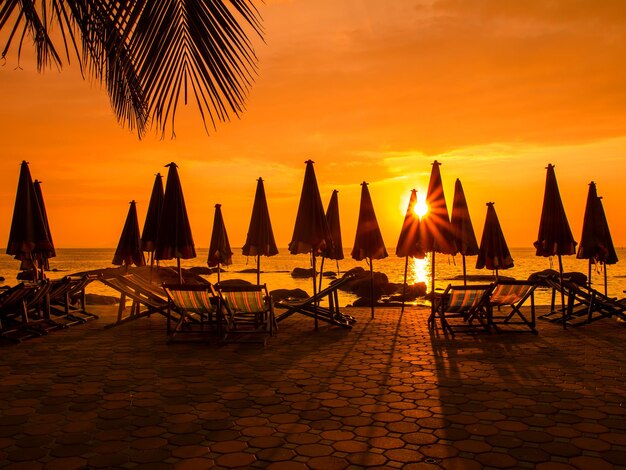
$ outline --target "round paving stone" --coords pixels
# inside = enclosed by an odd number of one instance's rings
[[[44,470],[81,470],[85,468],[87,464],[87,460],[83,458],[77,457],[69,457],[65,458],[60,458],[52,460],[48,462],[44,465]]]
[[[344,469],[349,466],[349,463],[344,459],[338,457],[328,456],[322,457],[317,457],[310,459],[307,463],[308,467],[312,470],[340,470]]]
[[[264,449],[256,453],[256,455],[259,460],[272,462],[285,461],[292,460],[297,456],[293,450],[284,448],[267,448],[269,449]]]
[[[215,443],[210,445],[210,450],[213,452],[222,453],[226,453],[239,452],[247,448],[247,443],[243,441],[235,440],[224,441]]]
[[[254,455],[249,453],[239,452],[224,454],[216,459],[216,462],[218,465],[230,468],[241,467],[250,465],[256,460]]]
[[[303,456],[310,457],[316,457],[325,456],[329,455],[333,453],[333,449],[331,446],[319,444],[306,444],[298,446],[294,449],[296,453]]]
[[[350,454],[345,458],[352,464],[361,467],[370,467],[383,465],[387,462],[387,458],[381,454],[377,454],[369,452],[360,452],[358,453]]]
[[[586,470],[590,469],[597,470],[611,470],[615,467],[605,460],[598,457],[587,456],[581,456],[570,459],[569,463],[574,466],[580,470]]]
[[[216,465],[212,459],[204,458],[195,458],[191,459],[183,460],[175,464],[175,470],[207,470],[212,468]]]
[[[479,454],[476,458],[478,461],[487,466],[499,468],[507,468],[512,467],[517,465],[517,460],[511,456],[503,453],[491,452]]]

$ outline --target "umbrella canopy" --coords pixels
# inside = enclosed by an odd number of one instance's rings
[[[40,255],[52,252],[54,248],[47,231],[27,162],[23,161],[21,166],[9,238],[6,253],[13,256],[18,260],[39,263]]]
[[[449,218],[439,166],[442,164],[435,160],[432,165],[432,169],[428,186],[426,200],[428,211],[421,219],[420,234],[421,249],[426,252],[431,252],[431,293],[432,297],[431,306],[431,314],[434,315],[435,307],[435,253],[449,254],[453,256],[456,252],[456,247]]]
[[[47,235],[51,245],[51,249],[47,251],[42,251],[40,254],[42,263],[45,270],[49,270],[49,259],[56,256],[56,252],[54,246],[53,240],[51,235],[51,231],[49,223],[41,186],[42,181],[36,180],[34,182],[34,188],[35,192],[42,216]]]
[[[493,201],[487,204],[487,212],[476,265],[476,269],[485,269],[495,270],[497,275],[498,270],[512,268],[514,264],[496,213]]]
[[[415,208],[417,201],[417,191],[413,188],[409,201],[396,249],[396,255],[399,257],[405,257],[404,278],[403,286],[402,305],[401,312],[404,312],[406,289],[408,265],[408,258],[410,257],[423,259],[426,254],[421,248],[420,239],[420,217],[415,213]]]
[[[139,267],[145,265],[145,261],[141,245],[140,233],[136,205],[135,201],[131,201],[128,213],[112,263],[116,265],[129,267],[133,264]]]
[[[221,204],[216,204],[212,234],[209,249],[207,263],[209,267],[217,266],[218,270],[218,284],[220,281],[220,265],[231,265],[233,252],[232,252],[225,226],[221,210]]]
[[[601,198],[597,196],[597,191],[595,183],[590,182],[583,222],[583,226],[581,239],[576,256],[579,259],[589,259],[588,280],[589,286],[591,286],[592,263],[601,263],[605,265],[604,269],[605,279],[605,295],[608,290],[606,274],[606,265],[617,263],[618,259],[612,240],[612,239],[602,203]]]
[[[260,256],[273,256],[279,254],[274,237],[262,178],[259,177],[257,185],[250,223],[245,243],[242,249],[243,256],[257,256],[257,283],[260,284]]]
[[[601,200],[597,195],[596,183],[590,182],[583,222],[583,226],[580,244],[575,258],[610,264],[614,264],[618,261]]]
[[[196,257],[195,247],[187,214],[185,202],[176,164],[173,162],[165,166],[169,168],[157,238],[154,256],[156,260],[164,260],[177,259],[179,274],[179,280],[182,284],[182,271],[180,267],[180,259],[188,259]]]
[[[148,252],[154,252],[156,248],[156,243],[158,231],[158,227],[163,205],[164,191],[161,174],[157,172],[147,211],[141,238],[141,246],[143,251]]]
[[[291,254],[295,254],[312,253],[314,256],[323,252],[328,246],[332,246],[333,241],[322,203],[318,186],[313,166],[313,161],[309,160],[305,162],[306,164],[305,175],[295,224],[292,239],[288,246]]]
[[[536,255],[547,257],[557,255],[571,255],[576,253],[576,242],[573,237],[564,209],[557,183],[553,164],[549,164],[547,168],[546,182],[541,216],[537,241],[533,242],[536,249]]]
[[[359,214],[354,245],[351,254],[352,258],[358,261],[365,259],[369,259],[371,280],[371,309],[372,319],[374,316],[374,296],[373,273],[373,260],[386,258],[388,255],[376,217],[371,197],[368,188],[368,183],[362,182],[362,187]]]
[[[340,260],[344,259],[341,231],[338,200],[338,190],[333,190],[326,212],[326,216],[332,240],[332,244],[326,246],[322,253],[324,257],[335,260]]]
[[[477,242],[466,199],[460,179],[456,179],[455,188],[451,218],[452,233],[458,250],[462,257],[464,285],[467,283],[466,263],[465,257],[477,255],[479,251],[479,247]]]

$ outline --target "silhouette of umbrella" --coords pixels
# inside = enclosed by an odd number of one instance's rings
[[[558,256],[560,281],[563,284],[563,274],[562,255],[571,255],[576,253],[576,242],[573,237],[564,209],[557,183],[553,164],[548,164],[544,197],[537,241],[533,242],[536,249],[536,256],[550,257],[551,256]],[[563,326],[566,327],[565,320],[565,302],[563,290],[561,288],[561,295],[563,315]]]
[[[371,197],[368,188],[368,183],[362,182],[362,187],[359,214],[354,245],[353,249],[351,253],[352,258],[358,261],[365,259],[369,261],[371,282],[371,313],[373,319],[374,317],[374,291],[373,268],[373,260],[386,258],[388,254],[382,236],[376,217]]]
[[[255,256],[257,259],[257,284],[260,284],[260,256],[275,256],[278,252],[272,229],[270,217],[262,177],[258,180],[250,223],[245,244],[242,249],[243,256]]]
[[[23,161],[21,166],[9,238],[6,253],[23,262],[32,263],[34,270],[34,277],[37,278],[37,271],[42,256],[55,250],[48,235],[27,162]]]
[[[588,284],[591,288],[592,263],[602,263],[604,266],[604,277],[605,295],[608,295],[606,265],[609,264],[615,264],[618,260],[602,204],[601,198],[597,196],[596,184],[592,181],[589,185],[589,189],[584,216],[581,239],[576,256],[577,259],[588,259]]]
[[[477,269],[487,269],[494,270],[497,279],[499,270],[512,268],[514,264],[496,213],[493,201],[487,204],[487,213],[476,264]]]
[[[455,190],[451,215],[452,232],[455,240],[458,251],[462,255],[464,285],[467,285],[466,262],[465,256],[473,256],[478,254],[479,248],[470,216],[469,211],[461,181],[457,178],[455,185]]]
[[[413,188],[409,201],[396,249],[396,255],[399,257],[405,257],[404,277],[401,314],[404,310],[407,281],[408,261],[409,257],[423,259],[426,253],[421,249],[421,245],[419,240],[420,236],[420,220],[415,211],[415,206],[417,202],[417,191]]]
[[[333,243],[331,234],[324,210],[313,166],[313,160],[307,160],[303,185],[291,242],[289,243],[288,248],[291,254],[301,254],[310,253],[313,273],[313,296],[317,293],[316,255],[321,255],[326,248]],[[315,329],[319,326],[315,316]]]
[[[47,235],[49,240],[52,247],[49,251],[42,251],[40,254],[40,259],[43,270],[49,270],[49,259],[55,257],[56,253],[52,237],[46,209],[42,191],[41,186],[42,181],[36,180],[34,182],[34,188],[35,192],[42,216]]]
[[[337,190],[333,190],[326,212],[326,217],[330,231],[333,244],[327,244],[326,248],[322,251],[322,256],[320,268],[320,273],[323,273],[324,262],[326,258],[335,260],[337,265],[337,273],[339,276],[339,260],[344,259],[341,231]],[[320,275],[319,290],[321,290],[323,277]]]
[[[150,253],[150,265],[152,269],[154,261],[154,253],[156,249],[156,244],[158,231],[158,227],[161,215],[163,204],[164,192],[161,173],[157,173],[155,179],[147,211],[141,238],[141,247],[143,251]]]
[[[179,177],[176,164],[173,162],[165,166],[169,168],[157,238],[154,259],[159,260],[170,260],[176,257],[179,276],[179,282],[182,283],[182,270],[180,264],[180,259],[188,259],[196,257],[195,247],[187,214],[182,188]]]
[[[130,202],[130,206],[117,248],[113,257],[112,264],[126,267],[126,271],[133,263],[137,266],[145,266],[145,260],[141,245],[139,226],[135,200]]]
[[[432,297],[431,310],[434,315],[435,307],[435,253],[439,253],[453,255],[456,253],[456,247],[449,218],[439,166],[442,164],[435,160],[432,169],[427,192],[426,201],[428,208],[428,212],[421,218],[420,236],[421,248],[426,252],[431,252],[431,293]]]
[[[218,285],[220,281],[220,265],[222,264],[227,266],[232,264],[232,255],[233,255],[226,230],[221,210],[221,204],[216,204],[212,233],[208,255],[207,263],[209,267],[213,267],[217,266]]]

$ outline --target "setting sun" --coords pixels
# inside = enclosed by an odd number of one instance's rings
[[[428,206],[426,203],[425,199],[421,198],[420,197],[418,193],[418,199],[416,205],[414,206],[414,210],[415,214],[421,218],[427,214],[428,212]]]

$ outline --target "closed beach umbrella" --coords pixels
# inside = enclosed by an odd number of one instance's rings
[[[158,227],[163,205],[164,191],[161,173],[157,173],[155,179],[147,211],[142,233],[141,238],[141,245],[142,251],[150,253],[150,266],[153,266],[158,231]]]
[[[434,315],[435,305],[435,253],[439,253],[453,255],[456,253],[456,249],[445,198],[439,166],[442,164],[435,160],[432,165],[432,169],[427,192],[426,201],[428,208],[428,212],[421,218],[420,237],[421,248],[426,252],[431,252],[431,293],[432,297],[431,308]]]
[[[209,249],[207,263],[209,267],[213,267],[217,266],[217,270],[218,284],[220,281],[220,265],[225,265],[227,266],[232,264],[232,257],[233,253],[231,249],[221,210],[221,204],[216,204],[212,234]]]
[[[337,275],[339,275],[339,260],[344,259],[339,210],[338,197],[338,190],[333,190],[329,203],[326,210],[326,217],[330,231],[332,240],[332,244],[328,244],[322,252],[322,256],[320,270],[321,274],[323,272],[324,260],[327,258],[336,261],[337,269]],[[319,288],[321,291],[322,280],[322,276],[320,276]]]
[[[333,243],[330,230],[324,210],[313,166],[314,161],[306,161],[305,175],[298,209],[291,242],[289,243],[288,248],[291,254],[310,254],[313,273],[313,296],[317,294],[316,267],[316,256],[322,254],[324,249]],[[314,323],[317,330],[317,316]]]
[[[145,266],[145,260],[141,245],[140,233],[135,200],[130,202],[130,206],[117,248],[115,252],[112,264],[121,266],[125,266],[127,270],[133,264],[137,266]]]
[[[42,268],[49,271],[49,259],[55,257],[56,253],[52,237],[46,209],[42,191],[41,186],[42,181],[36,180],[34,182],[34,188],[35,192],[42,216],[47,235],[51,245],[51,249],[47,251],[40,252],[40,260],[42,264]]]
[[[455,185],[455,190],[451,215],[451,221],[452,231],[458,252],[462,257],[464,286],[467,284],[466,263],[465,256],[473,256],[478,254],[479,248],[471,220],[467,203],[463,188],[460,179],[457,178]]]
[[[579,259],[585,259],[589,260],[588,275],[589,288],[591,285],[592,263],[600,263],[604,265],[605,283],[605,296],[607,293],[606,264],[615,264],[618,260],[601,200],[597,195],[596,183],[590,182],[583,222],[582,233],[576,256]]]
[[[12,220],[6,253],[23,262],[32,263],[35,269],[35,276],[37,276],[37,270],[41,254],[50,253],[54,248],[49,238],[39,204],[27,162],[23,161],[21,166]]]
[[[396,256],[405,258],[404,277],[402,303],[401,312],[404,312],[406,290],[407,280],[408,262],[409,257],[424,259],[425,253],[421,248],[421,244],[419,240],[420,236],[420,220],[415,211],[415,206],[417,202],[417,191],[413,188],[409,201],[396,249]]]
[[[487,212],[476,265],[476,269],[487,269],[494,270],[497,278],[499,270],[512,268],[514,264],[500,224],[492,201],[487,204]]]
[[[358,261],[365,259],[369,261],[371,281],[371,313],[373,319],[374,317],[374,292],[373,269],[373,260],[386,258],[388,255],[376,217],[371,197],[368,188],[368,183],[362,182],[362,187],[359,214],[354,245],[353,249],[351,253],[352,258]]]
[[[169,168],[157,238],[155,253],[155,260],[170,260],[176,257],[179,274],[179,282],[182,283],[182,270],[180,264],[180,259],[188,259],[196,257],[195,247],[187,214],[185,202],[176,164],[173,162],[165,166]]]
[[[533,242],[536,249],[536,256],[550,257],[556,255],[558,258],[560,279],[561,285],[563,281],[563,274],[562,255],[572,255],[576,253],[576,242],[573,237],[565,212],[558,187],[553,164],[548,164],[544,197],[537,241]],[[564,319],[565,313],[565,303],[564,294],[561,288],[561,295],[563,315],[563,326],[566,327]]]
[[[262,178],[259,177],[257,185],[250,223],[245,243],[242,249],[243,256],[254,256],[257,260],[257,284],[260,284],[260,256],[273,256],[279,254],[274,237]]]

